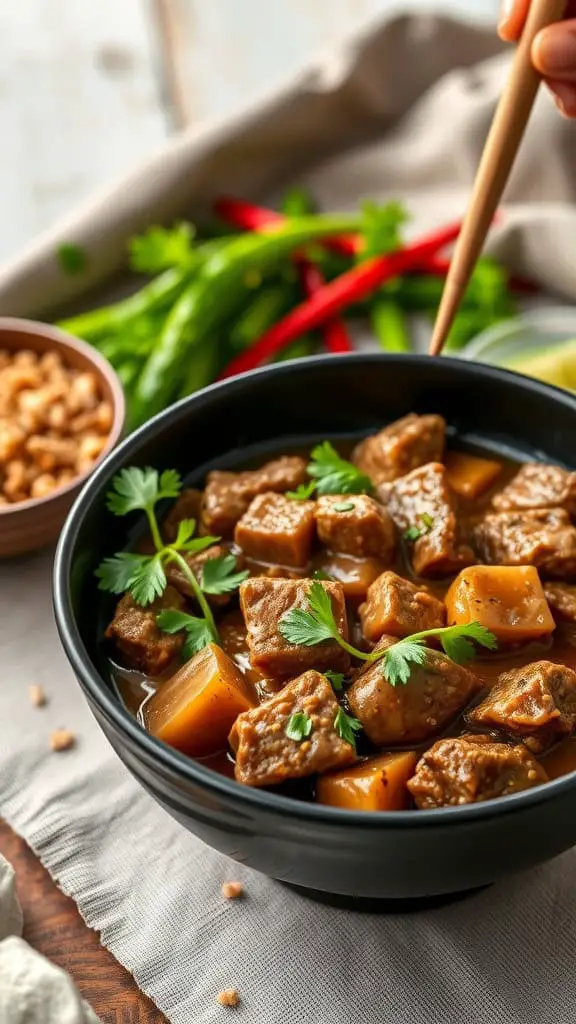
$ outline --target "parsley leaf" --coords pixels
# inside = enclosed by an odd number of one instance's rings
[[[414,542],[427,533],[434,527],[434,519],[430,514],[425,512],[418,516],[420,526],[416,525],[412,525],[405,530],[404,535],[404,539],[410,542]]]
[[[372,201],[367,200],[362,205],[362,217],[361,230],[364,240],[364,245],[360,254],[362,259],[394,251],[402,247],[403,243],[400,228],[409,220],[409,216],[405,208],[399,203],[393,201],[380,206]]]
[[[413,542],[417,540],[421,537],[422,533],[419,527],[412,525],[403,532],[404,539],[410,542]]]
[[[195,256],[193,243],[194,231],[192,225],[186,222],[181,222],[170,228],[152,226],[143,233],[132,238],[129,243],[130,266],[133,271],[155,275],[171,267],[188,268],[193,261]]]
[[[331,670],[328,670],[323,673],[329,681],[336,692],[341,692],[343,688],[344,680],[345,677],[343,673],[339,673]]]
[[[421,514],[420,519],[423,525],[429,530],[433,528],[434,524],[434,520],[432,516],[428,513],[425,512]]]
[[[147,561],[139,566],[135,572],[130,583],[130,593],[137,604],[144,606],[151,603],[163,594],[167,585],[167,581],[161,554],[158,553]]]
[[[237,562],[235,556],[231,554],[227,554],[206,561],[203,568],[201,585],[203,592],[214,595],[229,593],[237,589],[240,585],[249,575],[249,570],[237,571]]]
[[[315,580],[324,581],[335,582],[335,578],[327,573],[321,569],[315,569],[312,574],[312,578]]]
[[[333,505],[334,511],[343,513],[354,510],[355,506],[353,502],[346,502],[342,503],[337,503]]]
[[[428,653],[423,640],[416,640],[412,641],[408,638],[395,644],[386,650],[382,662],[382,668],[386,681],[393,687],[400,684],[405,685],[411,676],[411,665],[423,665]]]
[[[314,646],[331,639],[339,639],[339,632],[333,614],[331,599],[329,594],[319,581],[314,581],[308,591],[308,610],[296,608],[283,615],[278,623],[278,629],[281,634],[288,642],[297,646]]]
[[[135,575],[142,565],[151,562],[151,556],[138,554],[130,552],[121,552],[104,560],[94,574],[100,581],[97,587],[101,590],[119,595],[129,589]]]
[[[493,633],[477,622],[467,624],[448,627],[445,633],[440,635],[440,641],[443,649],[449,658],[459,664],[464,664],[476,656],[475,643],[489,650],[495,650],[498,646],[497,640]]]
[[[334,720],[334,726],[335,730],[341,739],[350,744],[356,751],[356,740],[355,733],[361,731],[362,726],[359,720],[354,717],[349,715],[340,707],[339,707]]]
[[[307,468],[308,475],[316,480],[316,487],[318,495],[337,494],[371,493],[375,488],[371,480],[349,461],[342,459],[329,441],[325,441],[313,449],[311,453],[311,461]]]
[[[88,261],[86,251],[78,245],[73,243],[62,243],[57,250],[57,256],[61,269],[67,274],[71,276],[81,273],[86,269]]]
[[[437,636],[446,655],[457,664],[464,664],[475,656],[476,650],[473,642],[494,651],[498,646],[496,637],[478,622],[463,624],[422,631],[397,642],[384,653],[382,665],[384,675],[391,686],[408,683],[411,672],[411,665],[424,665],[428,650],[423,646],[427,637]]]
[[[112,480],[112,489],[107,496],[107,508],[116,515],[122,516],[136,510],[150,511],[157,502],[163,498],[174,498],[178,496],[182,486],[179,474],[173,470],[167,470],[159,475],[157,470],[149,468],[130,467],[121,470]]]
[[[186,660],[209,644],[214,642],[214,638],[205,619],[192,616],[184,612],[173,609],[169,609],[161,611],[155,619],[161,631],[171,634],[176,634],[184,629],[185,637],[182,653]]]
[[[296,742],[300,742],[311,734],[312,730],[312,721],[309,715],[304,712],[296,712],[291,715],[287,723],[285,730],[285,735]]]
[[[289,491],[285,492],[285,496],[290,499],[300,501],[308,500],[313,495],[316,488],[316,482],[313,480],[306,484],[299,485],[297,489],[293,491]]]

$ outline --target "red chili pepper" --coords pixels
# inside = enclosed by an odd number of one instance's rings
[[[275,224],[282,223],[286,218],[277,212],[266,208],[260,207],[248,202],[230,197],[223,197],[214,203],[214,210],[221,218],[236,227],[250,231],[260,231]],[[361,240],[358,236],[349,235],[325,240],[324,244],[333,251],[349,256],[354,255],[360,250]]]
[[[456,239],[462,225],[458,223],[436,231],[410,246],[396,252],[372,258],[352,268],[327,284],[311,298],[296,308],[264,334],[256,343],[233,359],[220,375],[221,379],[254,369],[281,350],[293,340],[309,330],[314,329],[337,314],[351,304],[362,300],[383,283],[419,266],[427,259]]]
[[[440,277],[446,277],[450,266],[450,259],[436,255],[423,263],[421,268],[418,268],[421,272]],[[538,286],[529,280],[517,275],[511,275],[508,280],[508,286],[515,293],[528,295],[537,293],[539,290]]]
[[[322,335],[326,349],[335,354],[353,351],[353,347],[345,326],[341,320],[335,319],[325,323],[322,328]],[[317,265],[304,258],[297,258],[297,264],[300,280],[307,298],[312,298],[327,285]]]

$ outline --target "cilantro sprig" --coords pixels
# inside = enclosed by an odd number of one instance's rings
[[[464,664],[476,656],[476,645],[494,651],[497,647],[496,637],[477,621],[422,631],[400,640],[385,650],[375,650],[368,653],[352,646],[342,637],[335,619],[329,594],[319,581],[315,581],[310,584],[307,609],[293,609],[281,617],[278,627],[279,632],[289,643],[299,646],[314,646],[332,639],[356,659],[369,663],[380,662],[383,676],[391,686],[406,684],[409,680],[413,666],[425,665],[429,651],[425,646],[428,638],[437,637],[445,654],[457,664]]]
[[[295,712],[290,717],[285,728],[285,735],[296,742],[302,742],[305,738],[309,737],[312,731],[312,720],[308,714],[304,712]]]
[[[291,499],[303,501],[311,498],[315,495],[336,495],[372,493],[375,487],[369,477],[364,474],[352,463],[342,458],[329,441],[325,440],[312,450],[307,468],[307,474],[312,478],[307,484],[301,484],[295,491],[286,491],[286,496]],[[343,505],[341,510],[348,510],[348,505]]]
[[[356,751],[356,738],[355,734],[362,730],[362,724],[358,719],[346,713],[342,707],[339,707],[334,720],[334,726],[335,730],[341,739],[350,744]]]
[[[144,607],[150,604],[164,593],[167,585],[166,566],[171,563],[178,567],[188,582],[202,613],[201,619],[168,609],[157,615],[157,623],[163,631],[172,633],[184,630],[186,636],[184,652],[194,653],[210,642],[218,642],[218,635],[212,612],[204,594],[223,594],[233,591],[246,577],[248,572],[236,572],[236,559],[230,554],[207,560],[203,567],[202,578],[199,583],[185,556],[202,552],[220,539],[214,536],[195,537],[196,523],[194,519],[184,519],[179,523],[175,540],[166,545],[162,538],[156,514],[156,506],[161,500],[178,497],[182,486],[181,478],[175,470],[158,471],[150,468],[129,467],[120,471],[113,479],[112,487],[107,496],[107,508],[117,516],[123,516],[135,511],[144,511],[148,522],[155,552],[149,555],[121,552],[103,560],[96,572],[100,590],[117,594],[128,591],[136,603]]]

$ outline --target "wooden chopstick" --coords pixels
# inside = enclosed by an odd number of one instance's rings
[[[532,43],[540,30],[561,19],[567,7],[567,0],[532,0],[527,19],[515,56],[509,78],[497,108],[482,156],[471,199],[454,252],[436,319],[429,351],[431,355],[438,355],[442,349],[483,246],[491,223],[507,182],[536,97],[541,77],[532,63],[531,54]]]

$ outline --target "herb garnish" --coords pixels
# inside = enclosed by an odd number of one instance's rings
[[[343,513],[355,510],[355,506],[353,502],[344,502],[342,503],[337,503],[333,505],[334,511]]]
[[[285,735],[290,739],[299,742],[310,736],[312,729],[312,720],[308,714],[304,712],[296,712],[291,715],[287,723],[285,730]]]
[[[307,472],[316,482],[316,490],[319,495],[371,493],[375,488],[369,477],[362,473],[355,465],[341,457],[327,439],[311,451],[311,461],[307,468]]]
[[[425,642],[430,637],[438,637],[445,654],[456,663],[463,664],[472,659],[476,652],[474,644],[493,650],[497,648],[497,641],[494,635],[478,622],[464,624],[421,631],[401,640],[384,650],[375,650],[369,653],[359,650],[348,643],[341,635],[334,617],[330,595],[317,580],[311,584],[308,593],[308,609],[294,609],[281,617],[278,627],[279,632],[290,643],[300,646],[313,646],[332,639],[355,658],[370,663],[381,662],[381,670],[384,677],[391,686],[408,683],[412,666],[425,664],[427,653]]]
[[[421,525],[411,525],[404,533],[404,539],[411,542],[414,542],[427,533],[434,527],[434,519],[430,514],[425,512],[418,516],[418,519]]]
[[[196,255],[194,248],[194,230],[191,224],[181,221],[170,228],[159,226],[151,226],[143,234],[133,237],[129,243],[130,265],[132,270],[142,273],[156,274],[171,267],[188,268],[194,260]]]
[[[361,731],[362,727],[361,722],[355,717],[348,715],[340,706],[334,720],[334,726],[335,730],[341,739],[350,744],[356,751],[356,740],[355,733]]]
[[[334,577],[330,575],[321,569],[315,569],[312,574],[312,578],[315,580],[334,582],[336,581]]]
[[[310,499],[314,494],[316,487],[316,482],[312,480],[308,483],[299,485],[297,490],[284,492],[286,497],[293,500],[304,501]]]
[[[87,263],[87,258],[86,251],[78,245],[73,243],[62,243],[57,250],[58,261],[62,270],[67,274],[72,276],[81,273],[86,269]]]
[[[133,511],[143,511],[147,518],[155,550],[151,556],[124,551],[104,560],[96,571],[100,589],[117,594],[128,591],[136,603],[145,607],[163,594],[167,585],[165,566],[170,563],[177,565],[190,585],[203,616],[199,619],[167,608],[156,618],[161,629],[171,633],[184,629],[187,635],[185,648],[194,652],[212,641],[217,642],[218,636],[212,612],[203,593],[220,594],[234,590],[247,576],[247,572],[235,572],[236,562],[233,556],[228,554],[207,561],[204,566],[200,584],[184,556],[202,551],[221,539],[215,536],[195,537],[196,522],[190,518],[179,522],[176,539],[170,544],[165,544],[161,535],[156,514],[156,504],[163,499],[179,496],[182,485],[179,474],[173,470],[167,470],[160,474],[152,468],[131,467],[122,470],[114,477],[111,490],[107,496],[107,508],[117,516],[123,516]]]
[[[336,692],[341,692],[343,688],[344,680],[345,677],[343,673],[335,672],[337,671],[328,670],[323,673],[329,681]]]

